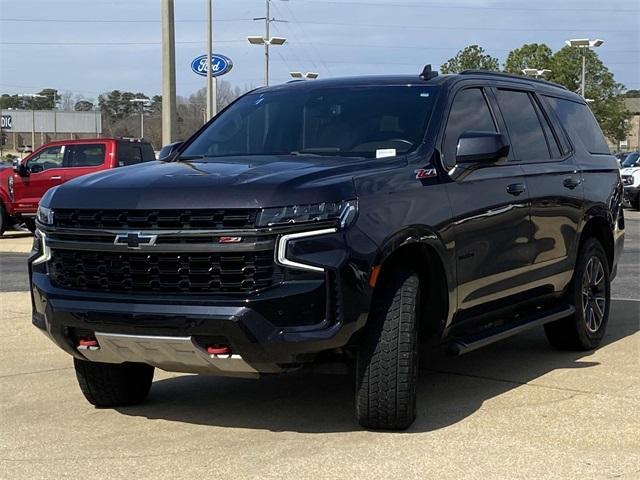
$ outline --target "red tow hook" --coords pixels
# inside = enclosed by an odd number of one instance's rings
[[[228,346],[213,345],[207,347],[207,353],[211,355],[231,355],[231,348]]]
[[[87,347],[85,348],[94,347],[99,347],[98,343],[96,339],[80,339],[78,345],[80,347]]]

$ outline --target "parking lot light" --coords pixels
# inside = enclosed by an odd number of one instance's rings
[[[140,106],[141,126],[140,139],[144,138],[144,107],[149,104],[149,99],[145,98],[135,98],[128,100],[132,103],[138,103]]]
[[[531,76],[537,78],[544,78],[545,75],[551,72],[551,70],[549,69],[526,68],[525,68],[522,71],[524,75],[529,76]]]
[[[577,48],[582,48],[582,61],[581,84],[581,95],[584,99],[585,95],[586,57],[586,53],[584,49],[600,47],[605,41],[601,39],[570,39],[565,41],[566,45],[570,47]]]
[[[319,77],[319,74],[315,72],[307,72],[303,74],[302,72],[296,71],[292,71],[294,72],[289,72],[291,77],[295,79],[306,80],[311,80],[315,79]]]

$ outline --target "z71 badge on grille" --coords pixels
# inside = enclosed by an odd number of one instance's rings
[[[146,235],[139,232],[130,232],[126,233],[117,235],[114,241],[114,245],[125,245],[131,249],[139,249],[143,246],[151,246],[155,244],[157,239],[157,235]]]

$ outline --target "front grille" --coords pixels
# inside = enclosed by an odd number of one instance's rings
[[[133,253],[76,251],[66,250],[52,250],[52,257],[48,264],[51,281],[60,288],[102,292],[120,292],[137,293],[154,292],[177,293],[185,292],[204,293],[244,293],[266,288],[278,282],[281,274],[280,269],[274,266],[273,251],[208,253]]]
[[[177,210],[99,210],[77,209],[54,209],[54,226],[65,228],[128,229],[142,229],[146,230],[163,229],[232,229],[255,228],[258,209],[219,209]]]

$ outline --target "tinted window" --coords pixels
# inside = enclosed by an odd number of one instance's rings
[[[86,167],[99,166],[104,163],[105,155],[105,146],[102,144],[89,144],[87,145],[70,145],[66,147],[66,166],[71,167]]]
[[[467,131],[486,131],[497,132],[488,104],[480,88],[472,88],[463,90],[457,94],[453,102],[447,123],[444,140],[443,152],[445,163],[450,167],[454,167],[456,160],[456,152],[458,140],[461,134]]]
[[[537,114],[542,125],[549,149],[551,153],[551,158],[556,159],[560,158],[562,155],[560,147],[558,141],[558,135],[556,135],[552,126],[549,118],[547,118],[547,114],[542,109],[538,102],[532,99],[534,103]]]
[[[64,146],[56,146],[47,148],[35,155],[27,161],[28,168],[34,173],[49,169],[62,167],[64,152]]]
[[[404,153],[418,146],[423,141],[426,124],[438,87],[426,86],[327,87],[307,85],[290,86],[266,92],[246,95],[225,111],[197,138],[183,152],[184,156],[286,155],[304,153],[332,156],[354,156],[375,157]]]
[[[596,120],[591,111],[586,105],[568,100],[551,97],[546,97],[549,104],[559,118],[564,128],[575,136],[579,137],[585,147],[590,153],[599,154],[609,154],[610,152],[603,134]]]
[[[631,153],[626,156],[624,161],[621,164],[623,168],[635,167],[639,162],[640,158],[640,154],[636,153]]]
[[[156,160],[154,152],[150,144],[146,143],[132,142],[122,142],[118,144],[118,166],[127,166],[150,161]]]
[[[141,145],[142,161],[145,162],[152,161],[156,160],[155,154],[151,145],[147,143],[142,143]]]
[[[524,161],[546,160],[551,159],[545,135],[531,99],[527,92],[507,90],[498,90],[497,94],[499,106],[506,124],[516,159]]]

